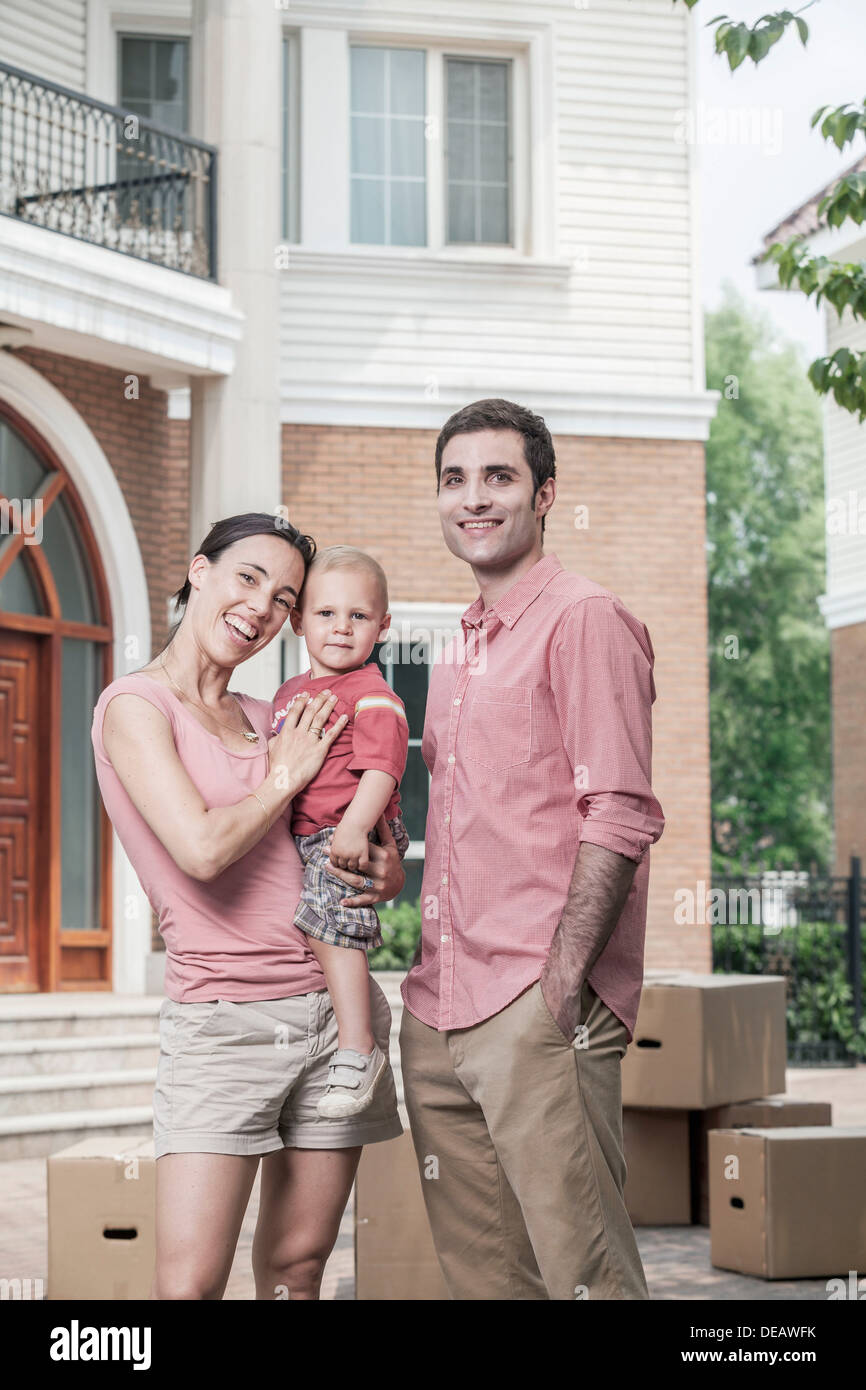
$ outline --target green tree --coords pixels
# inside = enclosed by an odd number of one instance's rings
[[[866,320],[866,262],[840,262],[808,251],[804,238],[796,236],[770,246],[762,259],[776,263],[780,284],[798,289],[818,304],[825,300],[841,315],[847,307],[854,320]],[[732,72],[748,59],[757,66],[791,29],[806,46],[810,30],[802,15],[821,0],[808,0],[797,12],[787,9],[765,14],[752,26],[718,14],[707,22],[707,27],[715,26],[715,51],[726,58]],[[816,359],[808,368],[808,378],[819,395],[832,394],[838,406],[866,421],[866,353],[842,346],[831,355]],[[866,172],[851,169],[835,183],[818,207],[819,224],[836,228],[849,221],[860,227],[866,220]],[[811,127],[819,126],[823,138],[834,143],[839,152],[866,134],[866,100],[821,108],[812,115]],[[700,0],[680,0],[690,10],[695,9]]]
[[[769,866],[827,866],[831,845],[829,804],[831,784],[828,635],[815,599],[824,589],[825,527],[820,406],[805,386],[800,348],[778,341],[767,317],[747,307],[732,288],[726,285],[722,307],[706,317],[707,385],[723,393],[706,448],[711,758],[714,872],[756,871]]]

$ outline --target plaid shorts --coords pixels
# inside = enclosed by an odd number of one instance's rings
[[[332,873],[329,866],[329,855],[335,827],[326,827],[314,832],[294,837],[304,866],[304,884],[294,924],[308,935],[331,945],[370,950],[382,945],[381,925],[374,907],[353,908],[341,906],[340,899],[367,890],[350,887]],[[400,813],[388,823],[401,859],[405,856],[410,840]],[[369,834],[369,839],[378,844],[378,835],[374,828]]]

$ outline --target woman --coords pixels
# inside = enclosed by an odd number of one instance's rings
[[[390,1068],[372,1105],[353,1120],[323,1121],[315,1114],[337,1033],[323,974],[293,920],[303,881],[303,868],[284,814],[294,795],[316,774],[346,718],[326,727],[336,696],[296,700],[281,730],[268,744],[270,703],[226,690],[234,669],[277,636],[300,591],[316,545],[279,517],[254,512],[217,522],[193,559],[177,599],[184,612],[166,648],[142,670],[113,681],[101,695],[94,711],[93,738],[100,789],[113,824],[157,914],[166,946],[166,995],[160,1014],[160,1057],[154,1101],[154,1137],[157,1162],[156,1267],[152,1296],[158,1299],[221,1299],[257,1168],[263,1158],[260,1210],[252,1252],[257,1298],[316,1299],[364,1143],[390,1139],[402,1133]],[[391,900],[406,881],[392,835],[380,821],[381,846],[371,844],[370,878],[334,869],[346,885],[369,890],[346,899],[358,907]],[[375,1039],[387,1054],[391,1012],[378,984],[370,980]]]

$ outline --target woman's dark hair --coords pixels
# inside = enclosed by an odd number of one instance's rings
[[[452,415],[442,427],[436,442],[435,461],[438,493],[440,483],[442,456],[445,446],[457,434],[477,432],[485,430],[513,430],[522,435],[525,460],[533,476],[532,504],[540,486],[549,478],[555,478],[556,473],[554,448],[551,436],[543,419],[525,407],[501,398],[488,398],[468,405]],[[545,518],[542,518],[542,536],[545,528]]]
[[[214,523],[195,553],[204,555],[212,564],[235,542],[257,535],[276,535],[295,547],[303,557],[305,574],[316,552],[316,545],[313,538],[300,532],[284,517],[278,514],[254,512],[228,517]],[[175,603],[182,611],[170,632],[165,644],[166,648],[174,638],[184,614],[191,590],[191,585],[187,576],[182,586],[171,596]]]

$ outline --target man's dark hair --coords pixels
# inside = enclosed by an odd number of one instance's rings
[[[438,494],[440,485],[442,457],[445,447],[455,435],[490,430],[514,430],[523,437],[525,460],[533,476],[532,505],[540,486],[549,478],[556,478],[555,453],[551,436],[543,419],[526,408],[501,398],[491,398],[478,401],[463,408],[451,416],[442,427],[436,442],[435,461]],[[542,536],[546,519],[542,517]]]

